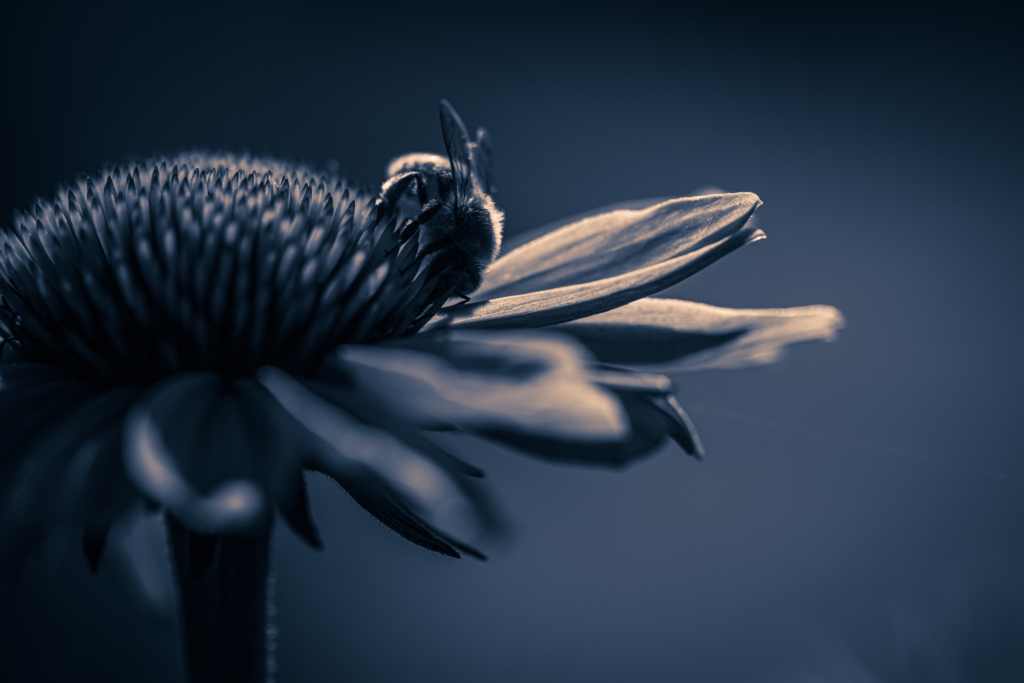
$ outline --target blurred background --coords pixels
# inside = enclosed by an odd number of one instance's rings
[[[469,440],[457,446],[462,457],[483,468],[515,531],[511,541],[488,548],[490,562],[452,561],[417,548],[380,525],[328,480],[314,475],[309,484],[327,550],[315,553],[284,529],[275,536],[277,659],[280,681],[940,681],[1024,681],[1024,465],[1020,433],[1022,380],[1022,79],[1021,41],[1008,17],[977,6],[970,15],[876,8],[803,12],[737,5],[692,11],[629,3],[629,11],[519,4],[517,9],[390,2],[374,8],[301,2],[212,7],[177,3],[61,7],[37,3],[3,10],[0,220],[78,174],[127,157],[194,147],[248,151],[297,159],[377,184],[390,157],[409,151],[442,151],[436,103],[449,98],[471,128],[485,124],[493,134],[499,202],[510,234],[615,201],[686,193],[706,185],[760,194],[766,240],[745,248],[672,289],[670,295],[734,308],[835,304],[848,319],[837,343],[798,346],[777,366],[676,376],[679,398],[698,426],[709,456],[698,464],[673,446],[621,473],[555,466]],[[174,619],[143,611],[118,588],[110,568],[93,577],[73,551],[21,587],[0,615],[0,660],[11,680],[179,681],[180,669]]]

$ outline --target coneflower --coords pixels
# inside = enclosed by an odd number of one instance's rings
[[[452,212],[424,194],[429,181],[419,172],[391,178],[383,191],[353,184],[332,174],[269,159],[192,153],[113,168],[59,189],[52,202],[39,201],[0,234],[0,552],[8,583],[51,523],[79,525],[84,553],[95,570],[112,523],[140,499],[165,511],[179,592],[189,677],[198,681],[263,681],[266,674],[263,649],[269,537],[275,511],[312,546],[321,542],[308,510],[303,469],[327,473],[374,516],[412,542],[452,557],[481,554],[467,543],[498,523],[486,497],[472,483],[482,473],[441,449],[423,430],[469,430],[551,460],[621,466],[650,453],[669,436],[698,458],[702,447],[666,376],[632,368],[732,367],[774,360],[785,343],[832,337],[842,318],[829,306],[744,312],[648,297],[764,234],[749,222],[760,201],[752,194],[703,195],[602,212],[555,229],[493,262],[471,304],[445,305],[468,281],[458,274],[457,241],[440,243],[436,221]],[[446,126],[450,177],[459,178],[457,144],[471,161],[485,139],[453,141]]]

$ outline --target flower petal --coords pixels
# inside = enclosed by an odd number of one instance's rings
[[[610,363],[653,365],[660,370],[691,370],[713,368],[733,368],[777,361],[786,345],[804,341],[819,340],[832,341],[843,324],[842,314],[831,306],[808,306],[784,309],[729,309],[674,299],[645,298],[608,312],[559,325],[555,329],[572,335],[585,344],[599,360]]]
[[[143,493],[162,504],[182,523],[200,533],[228,533],[245,531],[265,521],[268,512],[263,493],[252,479],[236,410],[231,401],[223,401],[221,377],[209,373],[180,373],[158,384],[133,407],[126,420],[124,443],[125,467],[129,476]]]
[[[134,604],[141,614],[162,619],[172,619],[176,611],[176,591],[171,565],[168,561],[168,544],[166,524],[163,512],[156,513],[140,505],[133,506],[111,526],[103,571],[110,576],[117,587]]]
[[[110,526],[134,503],[139,501],[139,494],[124,471],[122,452],[123,419],[114,422],[97,434],[89,447],[80,448],[67,466],[60,492],[62,514],[83,526],[82,549],[92,571],[96,571],[105,547]]]
[[[257,372],[257,380],[265,386],[285,410],[316,437],[314,449],[307,454],[304,464],[309,468],[328,474],[346,488],[360,504],[407,539],[444,554],[459,556],[450,543],[449,535],[470,536],[477,532],[478,517],[472,500],[449,472],[386,431],[362,423],[319,396],[286,373],[273,367],[262,367]]]
[[[455,327],[523,328],[553,325],[604,312],[657,292],[681,281],[742,246],[765,237],[761,230],[747,226],[709,243],[703,243],[691,251],[665,261],[606,279],[495,299],[475,304],[461,304],[444,308],[423,327],[424,331]]]
[[[324,372],[315,380],[299,380],[306,386],[325,399],[364,423],[386,430],[410,447],[428,457],[451,472],[482,479],[483,471],[456,458],[429,439],[389,402],[374,394],[364,390],[352,382],[350,377],[339,373],[336,381],[328,381],[332,373]]]
[[[42,536],[40,529],[63,514],[67,503],[60,494],[69,466],[80,454],[100,447],[101,436],[113,424],[120,421],[138,390],[133,388],[119,388],[81,401],[63,413],[61,420],[23,452],[4,463],[2,482],[6,484],[0,494],[0,558],[0,574],[7,574],[16,569],[25,550]]]
[[[402,344],[372,346],[344,345],[328,360],[343,373],[355,379],[361,390],[378,395],[412,423],[429,428],[452,426],[470,430],[500,429],[572,440],[599,441],[622,441],[628,434],[628,423],[614,395],[589,383],[583,366],[586,350],[556,334],[518,331],[505,333],[461,332],[444,336],[418,337]]]
[[[585,218],[549,233],[498,259],[487,271],[477,296],[491,299],[586,283],[622,275],[683,256],[739,231],[762,202],[752,192],[672,199],[640,210],[620,209]]]
[[[299,536],[317,550],[324,546],[312,517],[300,459],[309,439],[308,432],[290,416],[263,386],[249,378],[234,383],[246,428],[247,441],[251,449],[258,477],[284,519]]]
[[[0,467],[6,466],[25,446],[45,433],[44,427],[89,396],[98,392],[95,386],[59,374],[49,375],[47,370],[35,371],[39,368],[26,370],[25,366],[34,364],[12,364],[0,366],[0,457]]]

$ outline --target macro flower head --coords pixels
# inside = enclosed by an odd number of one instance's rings
[[[276,512],[310,544],[321,544],[309,510],[302,471],[319,471],[333,478],[365,509],[409,541],[446,555],[481,554],[469,542],[498,521],[488,499],[472,481],[483,473],[445,450],[429,437],[432,430],[472,432],[543,459],[622,467],[671,440],[698,459],[703,448],[664,371],[738,366],[774,361],[787,343],[833,337],[842,317],[828,306],[765,310],[731,310],[677,300],[649,298],[763,235],[751,219],[761,200],[751,193],[711,194],[620,206],[536,232],[537,238],[498,257],[502,218],[491,195],[487,133],[470,138],[454,110],[442,103],[446,156],[416,155],[392,163],[384,187],[367,187],[300,165],[246,156],[189,153],[110,168],[59,189],[52,201],[38,201],[0,233],[0,485],[2,570],[10,580],[52,523],[80,527],[84,552],[95,569],[112,523],[140,499],[166,512],[175,527],[198,538],[265,534]]]

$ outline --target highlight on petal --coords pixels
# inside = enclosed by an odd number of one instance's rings
[[[833,307],[816,305],[782,309],[729,309],[675,299],[645,298],[607,312],[562,324],[554,329],[571,335],[585,344],[598,359],[605,362],[656,366],[660,370],[693,370],[715,368],[734,368],[773,362],[779,359],[785,346],[800,342],[817,340],[832,341],[844,322],[841,313]]]
[[[453,426],[469,430],[501,429],[556,438],[595,442],[624,440],[630,432],[627,419],[614,395],[588,381],[585,369],[586,350],[569,339],[546,332],[487,332],[463,331],[447,335],[413,339],[403,343],[374,346],[341,346],[327,362],[357,382],[360,390],[379,395],[408,420],[423,427]]]
[[[598,466],[621,468],[654,453],[669,437],[681,444],[688,453],[701,460],[702,452],[694,443],[700,443],[685,437],[686,431],[677,426],[679,419],[658,405],[663,397],[623,393],[619,397],[631,428],[630,437],[618,442],[602,442],[576,441],[501,430],[485,430],[480,433],[487,438],[513,447],[528,455],[555,462],[575,465]]]
[[[269,366],[257,370],[257,377],[286,411],[317,438],[304,460],[305,466],[332,476],[347,489],[357,501],[406,538],[432,549],[451,554],[429,544],[436,538],[449,543],[453,537],[470,538],[480,532],[477,512],[471,499],[449,472],[383,429],[364,424],[319,396],[283,371]]]
[[[462,304],[444,308],[423,327],[424,331],[448,328],[486,327],[491,328],[514,328],[547,326],[601,313],[655,293],[681,281],[742,246],[764,238],[764,232],[750,226],[743,227],[746,217],[721,225],[717,234],[712,233],[685,253],[630,272],[599,280],[499,298],[479,303]]]
[[[561,228],[594,216],[615,211],[629,210],[638,211],[679,197],[673,196],[658,197],[620,201],[583,211],[527,230],[504,236],[502,242],[500,255],[504,256],[521,247]],[[695,192],[683,196],[696,196],[700,194],[727,194],[723,189],[715,192]]]
[[[146,496],[163,505],[182,523],[201,534],[243,532],[266,522],[269,511],[264,494],[253,480],[247,466],[244,446],[233,432],[230,411],[222,410],[222,379],[210,373],[196,372],[176,375],[158,384],[132,408],[126,420],[124,436],[124,464],[129,477]],[[209,447],[215,444],[217,453],[212,454]]]
[[[487,271],[477,297],[491,299],[586,283],[622,275],[677,258],[706,246],[740,230],[761,203],[758,197],[750,192],[673,199],[642,209],[620,209],[585,218],[549,233],[499,258]]]

